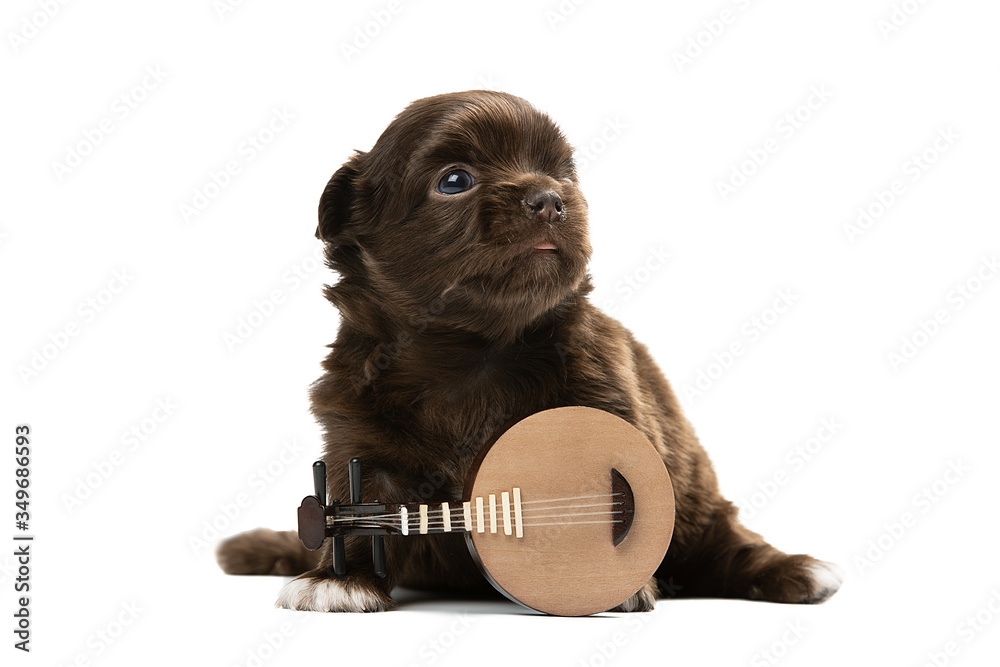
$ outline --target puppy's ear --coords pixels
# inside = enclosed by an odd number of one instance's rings
[[[359,174],[357,166],[358,156],[354,156],[338,170],[333,175],[326,186],[319,203],[318,214],[318,225],[315,236],[326,243],[333,243],[335,238],[339,235],[350,222],[356,195],[356,184]]]

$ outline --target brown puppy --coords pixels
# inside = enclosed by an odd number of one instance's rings
[[[674,484],[677,520],[672,544],[655,577],[620,608],[625,611],[651,610],[658,592],[657,579],[669,580],[682,596],[712,596],[794,603],[822,602],[836,591],[842,578],[837,567],[806,556],[784,554],[738,523],[734,506],[720,495],[714,471],[668,384],[647,351],[621,324],[597,310],[589,301],[587,205],[577,186],[571,148],[554,123],[524,100],[500,92],[474,91],[430,97],[413,103],[390,124],[371,151],[354,155],[330,180],[320,201],[317,236],[324,241],[328,265],[341,275],[338,283],[325,289],[327,298],[340,310],[342,321],[322,376],[311,389],[312,411],[323,427],[331,497],[349,497],[344,471],[350,458],[361,456],[366,466],[364,498],[396,502],[460,498],[467,471],[479,448],[504,425],[544,409],[573,405],[596,407],[617,415],[639,428],[660,452]],[[233,537],[220,546],[217,557],[229,573],[301,575],[284,587],[277,605],[300,610],[371,611],[390,609],[393,586],[488,589],[458,533],[385,539],[389,574],[383,581],[373,577],[368,539],[347,537],[348,575],[333,575],[329,542],[316,554],[305,551],[294,533],[258,530]]]

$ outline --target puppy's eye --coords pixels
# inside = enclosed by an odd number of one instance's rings
[[[457,194],[468,190],[472,188],[474,184],[474,179],[468,172],[460,169],[455,169],[446,173],[439,182],[437,186],[438,192],[448,195]]]

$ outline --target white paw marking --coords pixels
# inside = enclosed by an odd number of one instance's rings
[[[634,595],[622,603],[619,607],[620,611],[625,612],[634,612],[640,607],[638,595]]]
[[[813,588],[810,598],[817,602],[825,600],[837,592],[843,582],[845,575],[844,571],[835,564],[823,561],[819,561],[809,566],[809,570],[813,580]]]
[[[655,594],[644,588],[610,611],[629,612],[648,611],[654,608],[656,599]]]
[[[276,602],[276,607],[302,611],[341,612],[365,612],[382,611],[386,609],[385,601],[376,593],[357,586],[348,586],[339,580],[304,577],[288,582],[282,589]]]

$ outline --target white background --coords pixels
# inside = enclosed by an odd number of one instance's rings
[[[874,2],[507,2],[246,2],[220,13],[221,3],[45,2],[15,0],[3,6],[1,275],[4,541],[13,536],[13,431],[20,422],[32,426],[32,654],[13,650],[13,546],[2,548],[4,664],[196,665],[417,664],[610,664],[839,665],[985,664],[1000,651],[1000,583],[996,503],[999,282],[984,262],[1000,251],[996,195],[1000,6],[990,2]],[[315,210],[325,181],[354,149],[368,149],[391,118],[414,98],[483,86],[522,95],[557,120],[580,153],[594,245],[595,297],[651,347],[715,463],[725,494],[745,504],[744,521],[780,548],[838,562],[849,575],[840,593],[823,606],[805,607],[718,600],[664,600],[651,615],[562,619],[531,616],[513,604],[420,600],[379,615],[305,615],[271,608],[282,579],[225,577],[213,562],[213,521],[224,536],[260,525],[290,529],[320,443],[305,397],[339,321],[319,289],[335,277],[316,263]],[[861,206],[879,213],[860,235],[847,233]],[[240,170],[220,189],[211,180],[231,160]],[[198,193],[214,195],[196,216],[181,214]],[[238,345],[226,342],[247,319],[259,324]],[[750,175],[724,199],[719,191],[735,171]],[[784,289],[794,304],[776,317],[768,310]],[[295,116],[275,133],[265,131],[276,111]],[[833,437],[813,441],[825,419],[838,424]],[[248,135],[266,142],[250,157]]]

